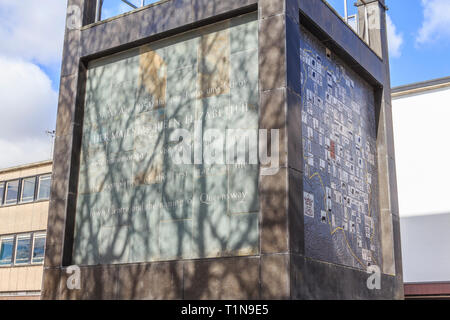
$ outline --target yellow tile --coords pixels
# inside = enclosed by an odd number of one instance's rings
[[[36,173],[37,175],[51,173],[52,169],[52,166],[50,165],[45,165],[47,166],[43,166],[36,168]]]
[[[15,291],[17,290],[18,276],[18,268],[11,268],[10,271],[9,279],[8,284],[7,291]]]
[[[38,211],[35,212],[34,211],[31,217],[31,222],[32,220],[31,226],[31,230],[39,230],[41,217],[41,213]]]
[[[27,282],[26,284],[27,290],[35,290],[35,268],[31,266],[29,269],[27,277]]]
[[[38,273],[39,269],[35,266],[31,266],[30,269],[29,275],[28,282],[27,281],[28,290],[40,290],[40,287],[37,287],[36,284],[36,280]]]
[[[40,222],[38,230],[45,230],[47,229],[48,221],[48,209],[42,211],[40,217]]]
[[[17,285],[16,290],[20,291],[24,291],[27,290],[26,287],[28,272],[28,267],[18,267],[20,268],[16,268],[17,272]]]
[[[30,169],[25,169],[20,171],[20,176],[21,178],[26,177],[35,176],[37,173],[37,168],[28,168]]]
[[[43,267],[41,266],[35,268],[35,279],[34,290],[41,290],[42,284],[43,271]]]
[[[6,268],[2,267],[1,269],[0,267],[0,291],[8,291],[9,284],[10,268]]]
[[[1,230],[0,234],[7,234],[14,233],[14,227],[15,219],[14,214],[9,206],[8,208],[4,208],[0,214],[1,223],[0,226],[0,230]]]

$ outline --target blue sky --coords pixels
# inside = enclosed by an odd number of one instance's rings
[[[45,132],[55,128],[63,39],[65,27],[65,15],[67,0],[0,0],[0,144],[0,168],[35,161],[45,160],[51,157],[51,139]],[[450,76],[449,52],[450,48],[450,0],[386,0],[389,8],[388,31],[390,47],[390,56],[392,85],[395,86],[442,77]],[[105,0],[104,19],[128,11],[129,7],[118,0]],[[329,0],[339,13],[343,14],[343,0]],[[348,0],[350,14],[355,12],[353,4],[356,0]],[[129,0],[138,6],[142,0]],[[156,2],[156,0],[146,0],[145,4]]]
[[[450,61],[449,57],[450,45],[450,31],[442,31],[435,30],[434,34],[430,35],[430,39],[419,42],[417,40],[424,26],[428,22],[425,17],[425,10],[434,6],[434,10],[443,13],[444,17],[448,17],[447,28],[450,29],[450,0],[387,0],[388,14],[395,28],[397,40],[401,42],[396,53],[390,55],[391,77],[392,86],[396,86],[443,77],[450,76]],[[129,11],[131,7],[118,0],[105,0],[103,12],[103,18],[108,18]],[[59,85],[59,69],[50,69],[44,65],[39,65],[51,78],[53,87],[57,89]],[[339,13],[344,14],[344,0],[327,0]],[[357,0],[348,0],[348,11],[350,15],[356,13],[356,9],[352,4]],[[141,0],[128,0],[138,7]],[[145,0],[145,5],[159,1],[157,0]],[[430,10],[433,18],[433,9]],[[443,11],[438,9],[444,7]]]
[[[450,57],[449,53],[450,47],[450,0],[435,1],[407,0],[390,0],[388,4],[390,9],[388,13],[391,17],[398,30],[403,36],[403,44],[400,57],[392,57],[390,62],[391,70],[391,77],[392,85],[395,86],[437,78],[450,76]]]
[[[392,23],[389,33],[391,45],[390,60],[392,86],[396,86],[438,78],[450,76],[450,62],[449,58],[450,44],[450,0],[385,0],[389,9],[387,13]],[[343,15],[344,9],[343,0],[328,0],[330,4],[335,7],[337,11]],[[350,15],[356,11],[353,6],[354,0],[348,0]],[[394,26],[394,33],[391,27]]]
[[[126,4],[119,0],[104,0],[104,3],[102,15],[102,19],[106,19],[125,12],[130,11],[130,6]],[[141,0],[126,0],[130,3],[137,7],[141,7]],[[144,5],[148,5],[160,1],[158,0],[144,0]]]

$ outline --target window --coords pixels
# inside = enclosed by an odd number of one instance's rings
[[[6,191],[5,204],[16,204],[17,202],[19,187],[19,180],[14,180],[16,181],[10,181],[6,183]]]
[[[33,247],[32,262],[33,263],[42,263],[44,259],[45,244],[46,238],[46,234],[44,233],[38,233],[34,235]]]
[[[38,197],[37,198],[38,200],[49,199],[50,195],[51,177],[51,175],[43,175],[45,176],[41,176],[40,175],[39,180]]]
[[[22,180],[22,186],[21,201],[22,203],[27,202],[32,202],[34,199],[36,178],[34,177],[32,178],[27,178]]]
[[[14,235],[0,236],[0,267],[5,266],[9,267],[18,265],[41,264],[43,263],[44,259],[46,236],[46,232],[44,231]]]
[[[97,20],[95,21],[104,20],[116,16],[120,14],[128,12],[137,8],[145,6],[159,1],[161,0],[105,0],[101,2],[101,7],[99,11],[96,16]]]
[[[0,240],[1,244],[0,245],[0,265],[10,265],[12,262],[13,251],[14,245],[14,238],[15,237],[12,236],[8,237],[2,237]]]
[[[4,182],[1,182],[0,185],[0,205],[4,204],[3,203],[4,195]]]
[[[13,180],[5,182],[0,182],[0,205],[13,205],[19,202],[20,204],[33,202],[34,201],[49,200],[50,196],[51,178],[51,173],[43,175]]]
[[[17,238],[16,251],[15,264],[27,264],[30,262],[31,244],[31,238],[30,234],[27,234],[23,235],[18,235]]]

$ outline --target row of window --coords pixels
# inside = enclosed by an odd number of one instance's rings
[[[43,200],[48,200],[50,196],[51,174],[46,174],[37,176],[18,179],[4,182],[0,182],[0,205],[13,205],[19,203],[26,203]]]
[[[0,266],[9,266],[33,264],[39,264],[43,262],[44,256],[46,236],[46,232],[33,232],[35,233],[30,233],[2,236],[0,238]]]

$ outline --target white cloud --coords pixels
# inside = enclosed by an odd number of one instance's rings
[[[0,54],[12,57],[19,58],[35,62],[44,65],[51,65],[59,62],[62,55],[62,49],[65,26],[65,13],[67,1],[61,0],[0,0]]]
[[[50,139],[47,141],[40,139],[25,139],[17,143],[12,143],[8,141],[0,139],[0,150],[7,150],[8,156],[0,155],[0,168],[7,168],[39,161],[50,160],[51,158],[51,146]]]
[[[0,168],[49,159],[52,145],[51,140],[44,131],[55,129],[57,104],[57,93],[53,88],[58,84],[51,82],[49,75],[40,69],[38,65],[46,69],[54,78],[58,78],[61,58],[65,26],[65,12],[67,4],[67,0],[0,0]]]
[[[416,42],[418,45],[435,42],[444,38],[450,38],[450,0],[422,0],[422,5],[424,8],[424,20],[422,26],[419,31],[416,40]]]
[[[50,79],[44,72],[35,65],[29,62],[0,56],[0,168],[17,164],[50,159],[51,140],[44,132],[49,129],[54,129],[56,120],[57,93],[52,88]]]
[[[389,49],[389,53],[390,57],[395,58],[399,58],[401,55],[401,48],[403,44],[404,40],[403,38],[403,34],[399,33],[390,16],[388,14],[387,16],[387,32]]]

